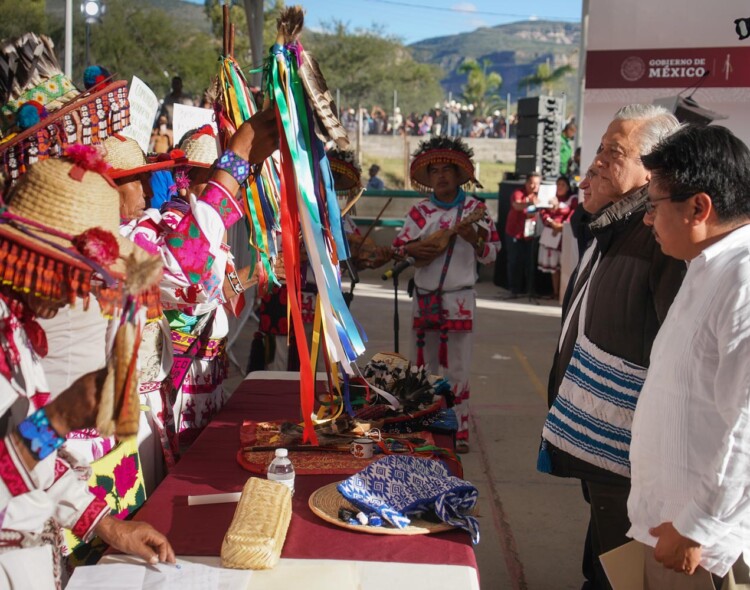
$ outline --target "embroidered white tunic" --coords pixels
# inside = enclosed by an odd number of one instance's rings
[[[59,527],[64,526],[73,530],[82,538],[89,539],[95,526],[109,511],[107,504],[90,493],[87,482],[91,472],[86,462],[66,449],[67,444],[40,462],[31,470],[26,469],[13,438],[7,433],[27,416],[46,403],[49,398],[49,391],[39,359],[33,351],[23,327],[11,313],[6,303],[0,299],[0,345],[9,362],[10,378],[0,374],[0,416],[8,420],[8,429],[0,440],[0,552],[21,550],[45,544],[56,544],[60,541]],[[32,559],[40,570],[52,571],[53,563],[37,563],[38,556]],[[55,557],[55,575],[59,576],[59,552]],[[58,544],[56,551],[63,549]]]
[[[671,521],[679,533],[703,545],[701,566],[722,577],[744,551],[746,562],[750,553],[750,225],[746,225],[707,248],[690,263],[684,282],[653,345],[649,372],[635,410],[630,457],[632,469],[632,488],[628,503],[628,511],[632,526],[628,535],[653,547],[657,540],[649,535],[649,528]]]

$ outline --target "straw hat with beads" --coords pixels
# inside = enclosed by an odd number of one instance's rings
[[[107,174],[114,179],[119,179],[138,175],[144,173],[173,168],[178,165],[182,165],[186,162],[185,155],[181,150],[173,150],[167,154],[160,154],[152,160],[148,160],[140,146],[134,139],[116,134],[104,140],[103,145],[106,151],[104,159],[111,167]]]
[[[475,176],[475,169],[472,161],[473,151],[468,145],[461,140],[442,136],[438,136],[426,141],[421,142],[414,154],[410,169],[410,174],[412,182],[419,190],[430,191],[434,188],[430,184],[428,169],[431,164],[444,163],[452,164],[456,167],[461,185],[474,185],[479,188],[483,188]]]
[[[161,262],[119,235],[119,195],[106,173],[108,168],[97,149],[91,146],[74,145],[68,149],[64,158],[45,160],[34,165],[10,192],[0,212],[0,278],[4,285],[48,299],[60,299],[66,294],[72,305],[79,296],[86,302],[92,291],[100,301],[103,313],[109,315],[121,304],[123,279],[127,276],[127,288],[133,294],[150,289],[161,275]]]

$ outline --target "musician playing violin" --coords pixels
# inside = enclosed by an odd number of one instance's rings
[[[410,171],[413,185],[431,194],[408,211],[404,225],[392,244],[397,257],[412,256],[415,260],[415,291],[412,326],[413,330],[412,357],[418,365],[427,364],[434,374],[441,374],[451,383],[455,399],[455,409],[459,423],[457,451],[469,452],[468,414],[469,384],[475,299],[474,286],[478,278],[477,263],[488,264],[494,261],[500,246],[499,236],[492,220],[483,203],[463,190],[463,186],[472,184],[481,187],[475,176],[472,151],[462,140],[438,137],[421,143],[414,155]]]

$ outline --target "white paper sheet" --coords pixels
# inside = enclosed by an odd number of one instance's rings
[[[214,110],[175,103],[173,107],[172,127],[175,146],[179,144],[184,135],[189,131],[199,128],[204,125],[209,125],[213,128],[214,132],[218,134],[217,124],[214,120]]]
[[[110,590],[243,590],[249,587],[251,577],[253,572],[225,569],[215,566],[186,562],[179,559],[179,565],[161,564],[153,566],[141,563],[128,563],[106,564],[76,568],[69,584],[66,590],[100,590],[104,588]]]
[[[110,590],[133,590],[142,588],[145,578],[147,568],[143,565],[119,564],[106,564],[108,565],[83,566],[76,568],[65,590],[99,590],[103,588]]]
[[[119,133],[124,136],[136,140],[143,151],[148,152],[151,133],[159,106],[159,100],[152,90],[141,80],[134,75],[129,88],[128,96],[130,105],[130,125]]]
[[[210,590],[218,590],[220,581],[220,569],[193,563],[182,563],[177,565],[165,564],[146,567],[145,579],[141,589],[146,590],[197,590],[201,589]]]

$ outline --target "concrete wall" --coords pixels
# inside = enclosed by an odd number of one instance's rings
[[[419,142],[430,138],[417,136],[365,135],[362,139],[361,149],[363,153],[379,157],[401,157],[406,151],[410,154],[417,149]],[[495,162],[515,162],[516,139],[478,138],[465,138],[466,143],[474,150],[475,161],[480,162],[486,161]],[[409,149],[405,151],[405,143]],[[356,138],[354,142],[356,147]]]

